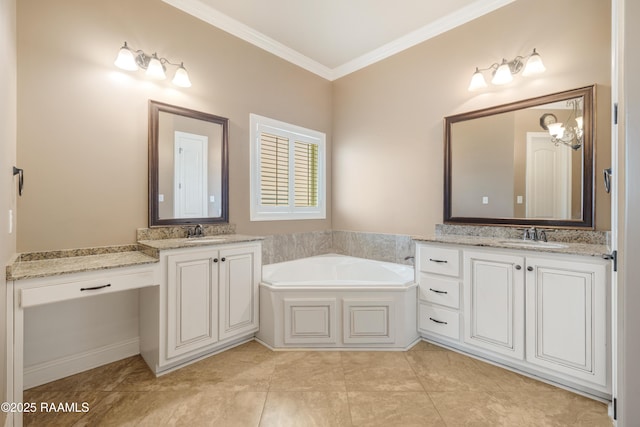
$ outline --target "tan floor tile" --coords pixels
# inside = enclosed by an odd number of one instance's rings
[[[492,393],[485,392],[457,391],[455,392],[429,392],[428,394],[436,408],[448,427],[468,426],[479,427],[532,427],[541,425],[536,424],[537,420],[529,418],[526,412],[501,396],[497,396]]]
[[[437,345],[426,341],[420,341],[409,350],[410,351],[449,351],[443,347]]]
[[[147,367],[141,356],[133,356],[110,364],[76,374],[50,383],[35,387],[29,390],[36,391],[112,391],[129,374],[141,366]]]
[[[30,412],[24,413],[23,421],[25,426],[71,426],[83,419],[90,416],[92,411],[98,411],[101,406],[102,401],[109,398],[110,392],[90,391],[83,391],[79,392],[67,391],[25,391],[23,399],[24,403],[35,403],[35,412]],[[69,411],[68,412],[59,406],[62,402]],[[85,402],[87,406],[83,405]]]
[[[491,378],[483,373],[481,368],[472,358],[450,351],[425,351],[421,352],[407,352],[406,356],[411,366],[415,371],[426,392],[437,391],[503,391],[495,379]]]
[[[342,357],[347,391],[424,391],[418,378],[406,359],[404,352],[343,352]]]
[[[502,390],[507,391],[525,391],[530,392],[558,390],[555,386],[537,380],[494,365],[478,360],[474,360],[479,372],[495,381]]]
[[[335,352],[288,352],[280,355],[277,359],[269,390],[274,391],[346,391],[344,374],[339,353]]]
[[[133,371],[116,387],[116,391],[149,391],[197,389],[216,389],[238,391],[268,391],[269,382],[274,370],[275,364],[272,355],[259,352],[230,350],[232,351],[212,356],[185,367],[161,376],[157,378],[144,364],[140,365]]]
[[[538,425],[562,427],[566,426],[611,427],[612,423],[607,414],[607,405],[558,388],[554,388],[550,390],[533,393],[522,391],[513,391],[493,394],[510,402],[514,407],[525,408],[528,418],[537,421]]]
[[[428,396],[425,392],[349,392],[348,396],[352,421],[354,426],[401,426],[405,427],[412,426],[445,426],[444,422]]]
[[[268,395],[259,427],[278,427],[299,426],[303,427],[312,426],[351,426],[351,420],[346,392],[288,392],[270,391]]]
[[[212,391],[206,390],[182,399],[170,418],[162,423],[168,425],[242,427],[258,426],[267,394],[266,392],[238,392],[234,393],[216,390]]]

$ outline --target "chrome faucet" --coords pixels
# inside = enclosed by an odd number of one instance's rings
[[[526,229],[524,231],[523,240],[541,241],[546,242],[547,242],[547,236],[545,230],[539,230],[534,227],[530,227],[532,228]]]
[[[204,237],[204,231],[202,225],[198,224],[192,229],[188,228],[187,231],[187,238],[202,237]]]

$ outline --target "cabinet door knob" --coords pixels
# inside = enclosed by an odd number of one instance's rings
[[[530,272],[534,270],[535,269],[531,266],[528,266],[527,269],[527,271],[531,271]]]
[[[219,262],[218,261],[218,258],[214,258],[213,261],[215,263]]]
[[[517,270],[521,270],[522,267],[519,265],[515,265],[515,269]]]
[[[224,258],[223,256],[221,259],[222,262],[225,262],[226,260],[225,256]]]

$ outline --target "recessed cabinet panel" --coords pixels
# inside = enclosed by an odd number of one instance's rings
[[[603,386],[607,386],[607,376],[608,362],[607,317],[608,291],[605,265],[532,258],[527,258],[527,265],[532,270],[527,272],[527,360],[531,363],[576,377]]]
[[[364,344],[385,343],[391,343],[395,342],[395,337],[393,331],[395,331],[394,318],[395,318],[394,307],[394,301],[388,300],[361,300],[343,299],[343,339],[344,343],[360,343]]]
[[[316,298],[294,299],[285,298],[284,303],[284,344],[291,344],[322,343],[336,343],[336,299],[332,298],[324,299]]]
[[[464,258],[465,335],[464,339],[467,343],[520,359],[524,358],[524,275],[523,270],[524,258],[507,255],[469,252],[465,251]]]
[[[200,254],[197,258],[192,255],[177,255],[168,257],[168,284],[167,329],[167,357],[174,357],[204,346],[214,343],[218,340],[217,325],[217,314],[215,308],[217,304],[217,269],[210,258]]]
[[[258,282],[259,272],[256,268],[261,268],[260,256],[254,248],[245,248],[220,250],[220,340],[242,333],[258,330]]]

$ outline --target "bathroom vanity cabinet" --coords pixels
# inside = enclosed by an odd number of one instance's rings
[[[253,336],[258,329],[258,288],[261,276],[261,244],[256,242],[238,244],[167,250],[160,253],[161,284],[159,293],[145,289],[140,301],[141,353],[154,372],[159,373],[188,361],[229,346]]]
[[[609,397],[611,392],[610,367],[609,298],[608,263],[598,257],[547,253],[535,251],[421,243],[417,244],[416,277],[419,283],[419,331],[423,337],[512,368],[604,398]]]

